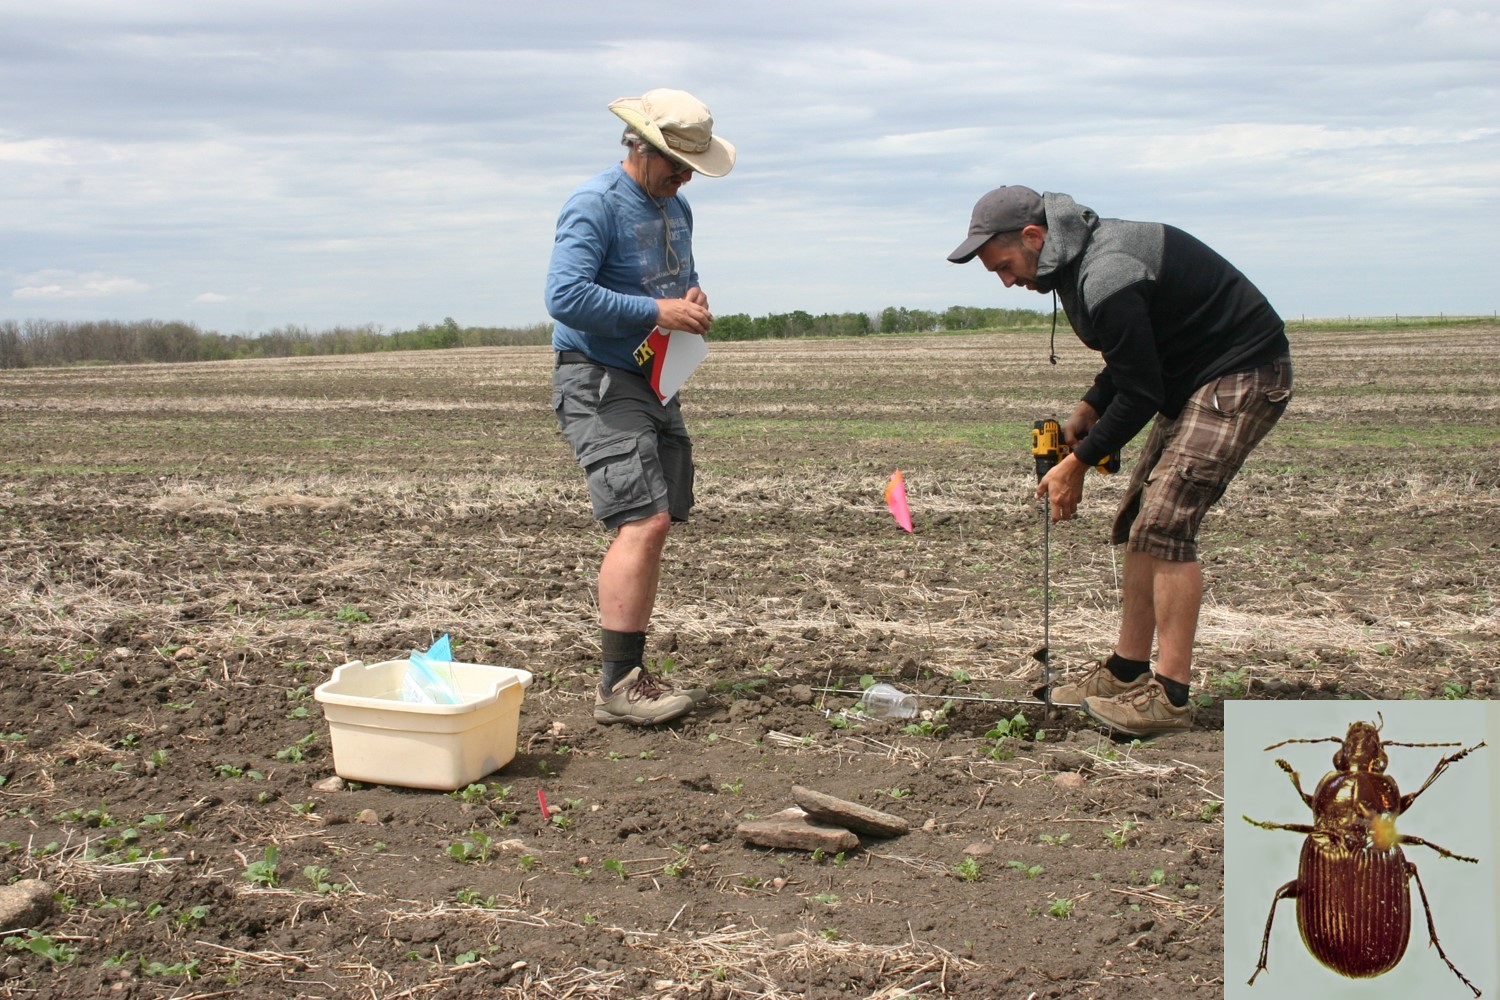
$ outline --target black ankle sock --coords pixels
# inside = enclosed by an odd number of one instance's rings
[[[612,691],[616,684],[634,669],[642,666],[646,632],[622,632],[601,628],[601,639],[603,666],[602,671],[602,685],[606,692]]]
[[[1174,707],[1183,708],[1187,703],[1190,685],[1164,677],[1159,674],[1154,674],[1155,678],[1165,691],[1169,700]]]
[[[1150,666],[1149,661],[1138,661],[1122,657],[1117,652],[1110,656],[1105,665],[1116,678],[1124,682],[1129,682],[1135,680],[1148,671]]]

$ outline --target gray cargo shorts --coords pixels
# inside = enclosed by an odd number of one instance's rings
[[[594,363],[564,363],[554,368],[552,402],[560,429],[585,472],[594,517],[611,529],[667,511],[674,521],[687,521],[694,502],[692,447],[676,397],[663,406],[643,376]]]
[[[1113,527],[1112,542],[1168,561],[1188,562],[1197,560],[1196,536],[1206,513],[1222,496],[1252,450],[1279,420],[1292,396],[1292,363],[1289,355],[1257,368],[1221,376],[1195,391],[1175,420],[1158,414],[1135,468]]]

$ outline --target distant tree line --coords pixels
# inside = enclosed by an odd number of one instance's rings
[[[461,327],[451,316],[435,326],[422,323],[414,329],[387,332],[374,325],[315,331],[293,324],[257,334],[223,334],[180,321],[112,321],[0,320],[0,368],[160,362],[185,362],[493,346],[540,345],[550,343],[551,323],[541,323],[519,328]],[[1009,328],[1037,325],[1044,315],[1032,310],[986,309],[956,306],[940,312],[892,307],[877,313],[810,314],[802,311],[755,317],[743,314],[715,317],[713,339],[742,340]]]

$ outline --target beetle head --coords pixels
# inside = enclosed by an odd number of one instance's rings
[[[1334,755],[1333,762],[1338,771],[1366,771],[1377,774],[1385,773],[1388,759],[1380,741],[1378,728],[1368,723],[1358,721],[1351,724],[1340,750]]]

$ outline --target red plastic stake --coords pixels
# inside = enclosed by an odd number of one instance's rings
[[[550,822],[550,813],[543,789],[539,787],[537,791],[541,814],[544,822]]]

